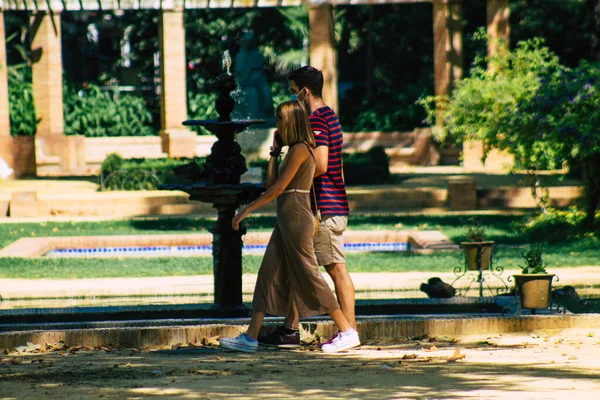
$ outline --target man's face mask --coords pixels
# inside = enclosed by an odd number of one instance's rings
[[[297,101],[304,102],[304,101],[306,98],[305,88],[303,88],[296,94],[291,94],[290,98],[291,98],[292,101]]]
[[[296,98],[298,101],[303,102],[305,101],[307,93],[306,88],[304,88],[300,90],[297,95]]]

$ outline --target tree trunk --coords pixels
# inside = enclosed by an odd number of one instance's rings
[[[373,77],[373,67],[374,69],[373,55],[374,51],[373,46],[373,36],[375,17],[375,10],[373,5],[369,5],[369,18],[367,34],[367,50],[366,83],[366,98],[370,101],[373,97],[373,84],[374,86]]]
[[[600,60],[600,0],[587,0],[586,6],[590,20],[591,37],[590,58],[592,60]]]
[[[596,154],[583,161],[583,176],[585,184],[586,214],[586,218],[585,222],[588,229],[593,229],[596,211],[600,202],[600,177],[598,173],[600,170],[600,154]]]

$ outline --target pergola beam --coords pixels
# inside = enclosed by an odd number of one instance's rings
[[[313,0],[0,0],[0,9],[18,11],[86,11],[109,10],[142,10],[147,9],[160,10],[183,9],[211,9],[234,8],[253,8],[286,7],[306,5],[315,6],[326,5],[370,5],[424,3],[430,3],[434,0]]]

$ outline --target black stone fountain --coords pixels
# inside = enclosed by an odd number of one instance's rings
[[[251,183],[240,183],[240,177],[247,169],[244,157],[241,153],[241,148],[235,139],[236,135],[251,125],[264,124],[267,120],[230,120],[235,103],[230,94],[237,86],[234,78],[229,72],[230,59],[226,53],[224,57],[224,66],[227,72],[221,73],[213,83],[219,95],[216,101],[216,109],[219,116],[217,120],[187,120],[182,123],[186,126],[200,126],[205,128],[216,136],[218,140],[214,144],[202,170],[195,162],[175,169],[175,174],[191,182],[183,184],[164,184],[159,186],[159,190],[176,190],[188,193],[190,200],[211,203],[217,211],[217,220],[210,230],[213,235],[213,246],[214,300],[213,311],[226,316],[244,315],[247,311],[242,300],[242,236],[247,232],[243,224],[238,231],[232,229],[231,222],[240,204],[247,203],[258,197],[264,190],[263,184]]]

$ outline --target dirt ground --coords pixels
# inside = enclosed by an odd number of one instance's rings
[[[117,398],[128,399],[156,397],[190,399],[278,399],[300,397],[304,399],[457,399],[468,398],[491,399],[600,399],[600,328],[584,330],[548,331],[524,334],[485,335],[455,338],[415,338],[411,340],[368,342],[358,349],[336,355],[325,355],[309,344],[298,350],[261,350],[255,354],[229,352],[215,347],[215,338],[206,338],[196,345],[188,344],[167,349],[120,349],[113,347],[90,349],[50,343],[38,350],[31,346],[3,351],[0,366],[0,399],[74,399]]]

